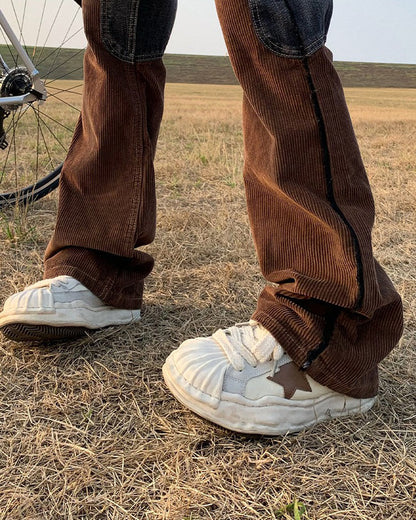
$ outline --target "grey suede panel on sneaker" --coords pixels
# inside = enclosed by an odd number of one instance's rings
[[[259,376],[270,372],[272,367],[272,363],[264,366],[264,370],[260,371],[257,367],[252,367],[247,363],[243,371],[238,371],[234,369],[231,365],[227,368],[224,380],[223,391],[236,394],[244,395],[247,383],[252,377]]]
[[[272,362],[264,364],[264,369],[259,371],[259,367],[253,367],[246,363],[243,371],[236,371],[231,365],[227,368],[224,380],[223,391],[231,393],[244,395],[248,381],[252,378],[261,376],[268,373],[272,374],[274,368],[277,372],[281,366],[291,362],[291,358],[286,353],[276,362]]]
[[[86,290],[74,292],[53,292],[53,299],[55,303],[70,303],[75,301],[79,301],[89,306],[94,307],[101,307],[106,305],[102,301],[87,289]]]

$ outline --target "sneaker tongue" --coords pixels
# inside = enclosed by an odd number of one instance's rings
[[[52,282],[58,282],[65,283],[72,282],[76,282],[76,280],[72,277],[68,275],[60,275],[56,277],[52,279],[51,278]]]
[[[41,280],[33,284],[26,288],[39,288],[50,287],[54,285],[67,284],[67,285],[71,283],[72,281],[72,285],[75,285],[79,282],[70,276],[66,275],[61,275],[56,277],[48,279]]]

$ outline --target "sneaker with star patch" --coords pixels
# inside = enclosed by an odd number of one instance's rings
[[[187,340],[176,350],[169,355],[163,367],[163,373],[166,384],[177,399],[192,411],[208,420],[233,431],[250,434],[279,435],[301,431],[327,419],[365,412],[373,406],[376,398],[359,399],[340,394],[318,383],[300,370],[268,331],[254,320],[223,330],[219,330],[210,337]]]
[[[7,338],[16,341],[50,341],[76,338],[94,330],[116,325],[126,325],[140,320],[140,310],[132,310],[120,309],[106,305],[88,289],[74,278],[66,275],[62,275],[54,278],[40,281],[27,287],[21,292],[14,294],[6,300],[3,310],[0,314],[0,329]]]

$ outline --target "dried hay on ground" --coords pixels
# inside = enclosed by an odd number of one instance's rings
[[[407,325],[401,346],[381,365],[381,390],[378,405],[365,417],[359,416],[318,426],[309,431],[282,439],[260,438],[232,434],[193,415],[171,398],[162,381],[160,369],[166,355],[186,337],[202,334],[249,318],[262,285],[248,229],[241,175],[240,90],[234,87],[168,86],[167,110],[159,147],[157,168],[159,205],[158,234],[155,243],[146,249],[156,256],[156,267],[146,287],[146,308],[143,322],[134,327],[105,330],[81,341],[49,347],[21,346],[0,339],[0,520],[12,520],[128,520],[138,519],[161,520],[266,520],[295,517],[288,510],[285,516],[277,512],[297,499],[307,507],[303,518],[318,520],[395,520],[416,518],[416,423],[415,375],[416,285],[415,194],[416,90],[348,90],[352,114],[375,195],[378,210],[374,241],[376,254],[403,295]],[[37,204],[26,213],[1,215],[1,302],[12,292],[40,278],[43,251],[53,226],[57,196]]]

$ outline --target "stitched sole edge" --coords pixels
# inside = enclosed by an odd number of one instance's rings
[[[176,380],[177,373],[174,363],[168,358],[162,368],[165,383],[175,398],[197,415],[229,430],[245,434],[250,434],[272,436],[283,436],[287,434],[300,432],[322,422],[341,417],[365,413],[374,405],[376,398],[356,399],[344,397],[344,408],[340,409],[337,396],[331,396],[323,401],[320,412],[318,409],[318,403],[309,404],[307,409],[302,410],[297,406],[269,406],[268,415],[279,417],[279,409],[285,409],[285,416],[281,423],[277,423],[273,426],[269,424],[262,424],[260,419],[254,423],[252,416],[246,424],[240,420],[244,417],[243,407],[235,403],[222,403],[229,411],[224,414],[224,410],[212,410],[204,403],[200,402],[188,394]],[[297,413],[304,416],[302,421],[294,421],[293,415],[298,407]],[[236,414],[236,408],[241,412]]]

